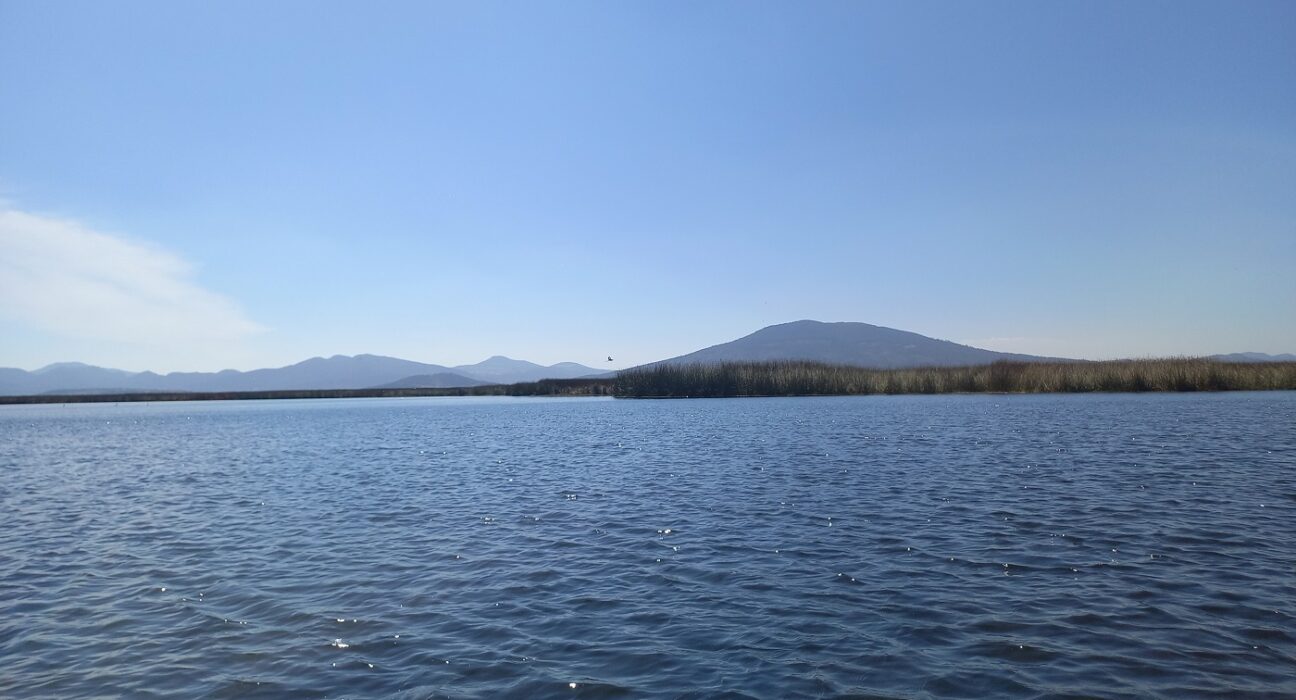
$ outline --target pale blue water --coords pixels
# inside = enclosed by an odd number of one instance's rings
[[[1296,697],[1296,392],[1258,394],[868,397],[665,401],[454,399],[232,402],[0,407],[0,697],[713,697],[729,691],[731,697]]]

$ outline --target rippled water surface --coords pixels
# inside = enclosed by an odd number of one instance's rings
[[[0,407],[0,696],[367,697],[894,697],[1296,697],[1296,393],[1194,395],[868,397],[667,401],[448,399],[232,402]]]

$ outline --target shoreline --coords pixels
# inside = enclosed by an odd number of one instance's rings
[[[589,380],[582,379],[554,380],[545,379],[535,382],[501,385],[449,388],[400,388],[332,389],[200,392],[126,392],[95,394],[48,394],[9,396],[0,396],[0,405],[25,405],[79,403],[126,403],[192,401],[379,398],[483,396],[610,396],[613,387],[611,379]]]
[[[122,392],[95,394],[52,394],[0,396],[0,405],[253,400],[502,396],[526,397],[603,396],[631,399],[748,398],[874,395],[986,394],[991,395],[1091,393],[1169,393],[1296,390],[1296,362],[1236,363],[1190,358],[1059,363],[1000,362],[989,365],[895,369],[876,369],[809,362],[753,362],[658,366],[624,370],[615,378],[581,379],[548,379],[532,382],[453,388],[310,389],[212,392]]]

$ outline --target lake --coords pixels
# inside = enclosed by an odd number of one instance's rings
[[[655,401],[592,399],[378,399],[0,407],[0,697],[129,697],[836,697],[1296,697],[1296,392],[1163,395],[901,396]]]

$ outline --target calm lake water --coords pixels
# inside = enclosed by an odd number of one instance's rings
[[[857,397],[667,401],[448,399],[229,402],[0,407],[0,697],[716,697],[1296,697],[1296,393],[1189,395]]]

